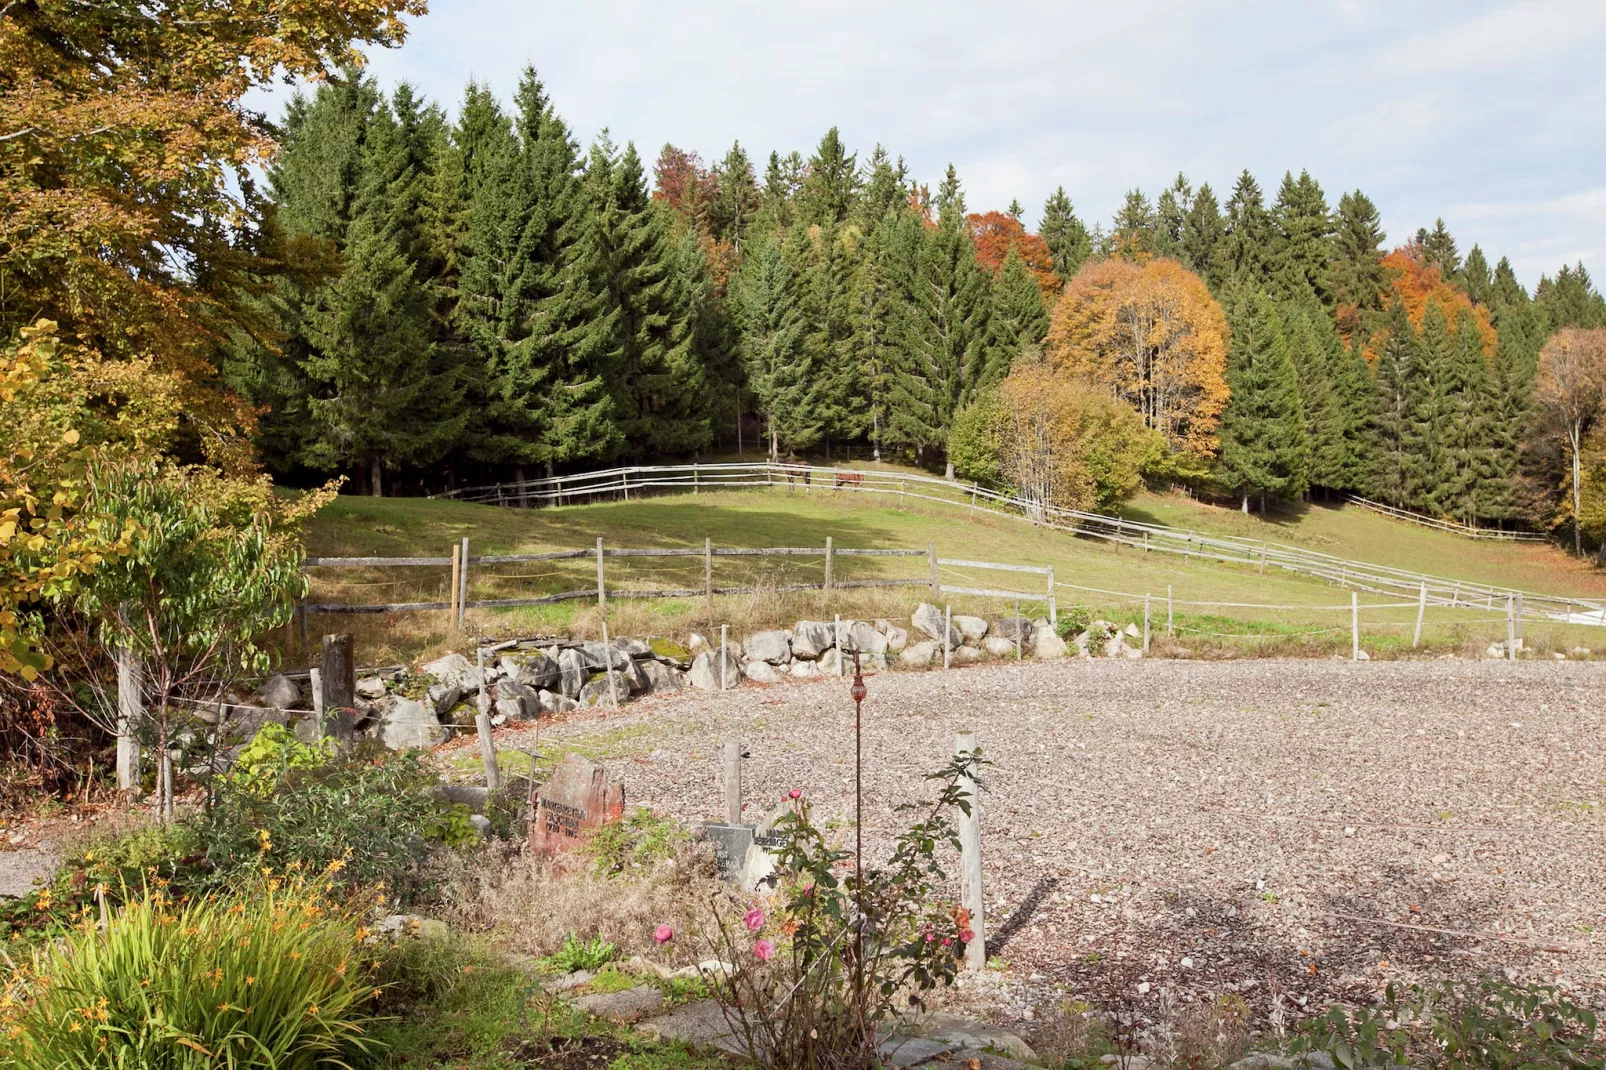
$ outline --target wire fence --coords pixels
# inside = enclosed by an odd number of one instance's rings
[[[1079,536],[1153,552],[1253,568],[1263,574],[1268,568],[1320,580],[1345,588],[1393,597],[1424,597],[1429,606],[1496,610],[1512,599],[1519,615],[1586,625],[1606,625],[1606,604],[1597,599],[1561,596],[1440,576],[1357,561],[1270,541],[1206,533],[1071,509],[933,476],[875,470],[778,463],[695,464],[638,466],[456,490],[445,496],[465,501],[513,507],[538,508],[663,494],[764,487],[786,487],[806,493],[863,493],[936,504],[1058,529]]]

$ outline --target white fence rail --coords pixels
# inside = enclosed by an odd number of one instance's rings
[[[1423,588],[1427,605],[1497,610],[1512,600],[1519,616],[1606,626],[1606,606],[1598,599],[1559,596],[1428,574],[1352,560],[1263,540],[1217,535],[1062,508],[938,477],[873,470],[779,463],[696,464],[637,466],[455,490],[443,496],[465,501],[520,507],[578,504],[606,497],[628,501],[633,496],[759,487],[785,487],[809,493],[852,492],[923,501],[1015,519],[1137,549],[1267,570],[1271,568],[1385,596],[1416,599]]]
[[[1431,529],[1474,539],[1504,541],[1549,542],[1549,537],[1541,533],[1510,531],[1476,527],[1399,508],[1351,494],[1346,497],[1349,502],[1376,513]]]

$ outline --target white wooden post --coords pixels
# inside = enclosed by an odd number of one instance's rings
[[[599,610],[605,610],[606,606],[604,556],[603,538],[598,536],[596,543],[597,600]]]
[[[727,625],[722,624],[720,628],[720,688],[722,692],[727,689]]]
[[[1143,650],[1146,654],[1149,650],[1150,644],[1151,602],[1151,596],[1146,593],[1144,599]]]
[[[833,572],[833,538],[827,535],[825,548],[824,571],[824,583],[823,588],[828,598],[832,590]]]
[[[951,606],[945,604],[944,614],[945,628],[942,639],[943,653],[943,667],[947,670],[950,666],[950,640],[952,627],[951,622]]]
[[[315,725],[317,725],[320,738],[326,734],[325,722],[325,712],[326,706],[323,688],[322,671],[320,667],[314,667],[309,670],[309,685]]]
[[[1427,589],[1425,579],[1420,585],[1418,611],[1413,638],[1413,650],[1419,646],[1424,620],[1427,598]]]
[[[1524,638],[1523,615],[1523,596],[1521,592],[1515,593],[1515,620],[1516,638],[1520,645]]]
[[[842,638],[841,619],[840,614],[834,614],[833,642],[837,653],[837,674],[839,678],[844,676],[845,672],[844,665],[844,652]]]
[[[1051,565],[1047,570],[1046,576],[1047,596],[1050,624],[1057,632],[1057,608],[1055,575],[1054,570]]]
[[[965,969],[972,971],[984,970],[986,965],[984,892],[980,836],[979,792],[973,778],[965,777],[958,785],[967,803],[968,814],[961,810],[958,816],[959,836],[961,848],[961,904],[969,913],[974,939],[965,946]],[[972,732],[956,733],[956,753],[961,756],[975,753],[977,749],[976,733]]]
[[[1167,591],[1167,632],[1168,636],[1174,635],[1173,600],[1172,586],[1168,584]]]
[[[928,545],[929,584],[932,598],[935,599],[940,593],[940,583],[935,543],[931,541]]]
[[[469,599],[469,541],[466,536],[461,539],[460,552],[460,590],[456,624],[459,629],[463,627],[467,603]]]
[[[601,622],[602,640],[604,648],[605,672],[609,687],[610,703],[612,708],[617,712],[619,705],[617,690],[617,675],[612,665],[613,653],[605,614]],[[723,671],[723,651],[722,653],[722,673]]]
[[[1515,660],[1517,651],[1516,642],[1513,598],[1509,594],[1506,601],[1507,631],[1507,639],[1506,643],[1508,660]]]
[[[1013,625],[1015,633],[1015,650],[1017,662],[1022,659],[1022,634],[1023,630],[1020,612],[1020,604],[1019,599],[1016,599]]]
[[[455,541],[451,548],[450,556],[451,566],[449,627],[456,627],[458,618],[458,609],[461,587],[461,572],[460,547]]]
[[[1360,656],[1359,627],[1358,592],[1352,591],[1352,660],[1358,661]]]
[[[116,771],[119,792],[129,795],[137,791],[140,748],[137,732],[143,717],[143,669],[139,658],[125,646],[117,651],[117,726]]]
[[[492,707],[485,678],[484,647],[477,644],[477,663],[479,678],[479,689],[475,725],[483,772],[487,789],[494,792],[500,788],[500,773],[495,752],[490,712]]]
[[[742,745],[738,742],[725,742],[723,754],[723,784],[725,807],[725,823],[732,825],[740,824],[742,819]]]

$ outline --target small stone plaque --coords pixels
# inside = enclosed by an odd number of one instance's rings
[[[529,829],[529,844],[532,850],[543,853],[566,850],[578,845],[589,830],[607,822],[622,819],[624,807],[623,784],[609,784],[606,772],[602,767],[572,752],[563,759],[537,794],[535,813]]]
[[[754,826],[742,824],[736,825],[709,822],[703,825],[703,831],[714,848],[716,867],[721,878],[727,881],[733,880],[738,876],[747,856],[748,849],[754,842]]]

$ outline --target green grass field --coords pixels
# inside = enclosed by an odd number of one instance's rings
[[[437,500],[342,497],[321,513],[308,532],[309,552],[319,556],[447,555],[455,541],[467,536],[473,556],[593,547],[599,536],[612,548],[700,548],[705,538],[725,547],[823,546],[828,535],[838,547],[935,549],[943,557],[1054,567],[1061,614],[1080,606],[1107,619],[1141,622],[1143,594],[1150,594],[1157,653],[1347,653],[1349,593],[1320,581],[1121,548],[954,507],[815,487],[675,494],[582,506],[521,510]],[[1422,529],[1354,508],[1310,506],[1274,514],[1268,521],[1172,495],[1145,493],[1128,505],[1126,516],[1209,532],[1254,537],[1370,562],[1562,594],[1606,594],[1604,577],[1549,546],[1482,542]],[[676,633],[728,623],[736,634],[805,617],[856,616],[906,617],[929,590],[910,588],[718,597],[610,601],[608,619],[614,634]],[[446,568],[312,569],[314,602],[378,603],[447,600],[450,576]],[[411,658],[467,638],[450,632],[444,611],[404,614],[313,617],[311,635],[338,628],[358,632],[365,661]],[[471,598],[519,597],[595,587],[594,559],[476,567],[471,575]],[[471,612],[464,628],[471,634],[596,633],[600,622],[594,602],[578,601],[553,606]],[[1428,614],[1425,651],[1477,652],[1506,634],[1500,612],[1433,609]],[[607,559],[607,586],[614,591],[702,587],[704,562],[699,558]],[[715,560],[715,586],[748,586],[821,581],[822,557],[725,558]],[[1364,646],[1376,657],[1409,653],[1414,607],[1363,611]],[[945,585],[1020,590],[1023,611],[1046,611],[1041,576],[945,567]],[[927,562],[920,558],[836,558],[834,578],[927,578]],[[1601,643],[1600,629],[1528,622],[1525,639],[1542,653]],[[992,613],[1013,609],[1013,601],[944,595],[957,611]],[[1305,608],[1273,609],[1194,606],[1185,602],[1261,603]],[[1164,639],[1167,586],[1174,593],[1176,636]],[[1362,594],[1363,605],[1385,599]]]

